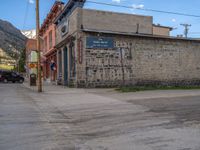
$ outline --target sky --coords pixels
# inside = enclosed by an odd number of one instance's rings
[[[199,5],[200,7],[200,0],[88,0],[84,7],[87,8],[102,10],[119,12],[126,13],[153,16],[153,20],[154,24],[158,24],[172,27],[175,29],[170,33],[174,36],[178,35],[183,34],[184,27],[179,24],[186,23],[191,25],[188,37],[200,37],[200,17],[190,17],[171,14],[160,13],[141,10],[140,8],[145,9],[152,9],[156,10],[176,12],[180,13],[191,14],[200,16]],[[0,8],[0,19],[2,19],[10,22],[19,29],[22,30],[35,29],[35,0],[0,0],[1,3]],[[42,23],[55,1],[56,0],[40,0],[40,19]],[[91,1],[115,4],[120,5],[124,5],[132,8],[127,8],[108,6],[91,3],[89,2]],[[67,3],[67,0],[63,0],[63,2]]]

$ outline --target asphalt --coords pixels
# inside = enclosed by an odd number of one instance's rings
[[[72,89],[54,86],[46,86],[43,93],[38,94],[34,88],[29,88],[27,84],[0,84],[0,150],[200,150],[200,90],[189,90],[185,91],[181,90],[171,91],[150,91],[135,93],[117,93],[111,89]]]

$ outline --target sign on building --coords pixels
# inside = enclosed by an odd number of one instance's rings
[[[37,64],[35,63],[29,63],[29,67],[30,69],[37,68]]]
[[[114,39],[109,37],[90,37],[92,36],[86,38],[86,48],[91,49],[113,49],[114,47]]]

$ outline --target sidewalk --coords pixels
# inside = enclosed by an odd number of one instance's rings
[[[75,93],[84,92],[84,89],[69,88],[65,86],[60,85],[56,85],[52,83],[44,82],[43,81],[42,90],[43,88],[43,93],[48,94],[46,93],[51,94],[49,93],[55,94],[59,94],[60,92],[60,94],[64,93],[68,94],[66,93]],[[37,86],[30,86],[28,81],[24,82],[23,85],[24,87],[29,89],[35,92],[37,92],[38,88]]]
[[[90,89],[70,88],[63,86],[54,85],[51,83],[44,82],[43,85],[43,93],[46,94],[70,94],[78,94],[85,93],[102,96],[102,97],[113,98],[117,100],[127,101],[128,100],[150,99],[168,98],[179,97],[196,96],[200,96],[200,90],[162,90],[146,91],[136,92],[124,93],[120,93],[116,91],[113,89],[108,89],[104,88],[102,89],[96,88]],[[28,82],[24,82],[23,86],[35,92],[37,92],[37,86],[29,86]]]

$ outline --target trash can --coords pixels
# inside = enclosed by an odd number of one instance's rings
[[[36,86],[36,83],[37,79],[36,74],[32,73],[34,74],[30,74],[30,86]]]
[[[56,83],[58,85],[62,85],[62,74],[60,73]]]

